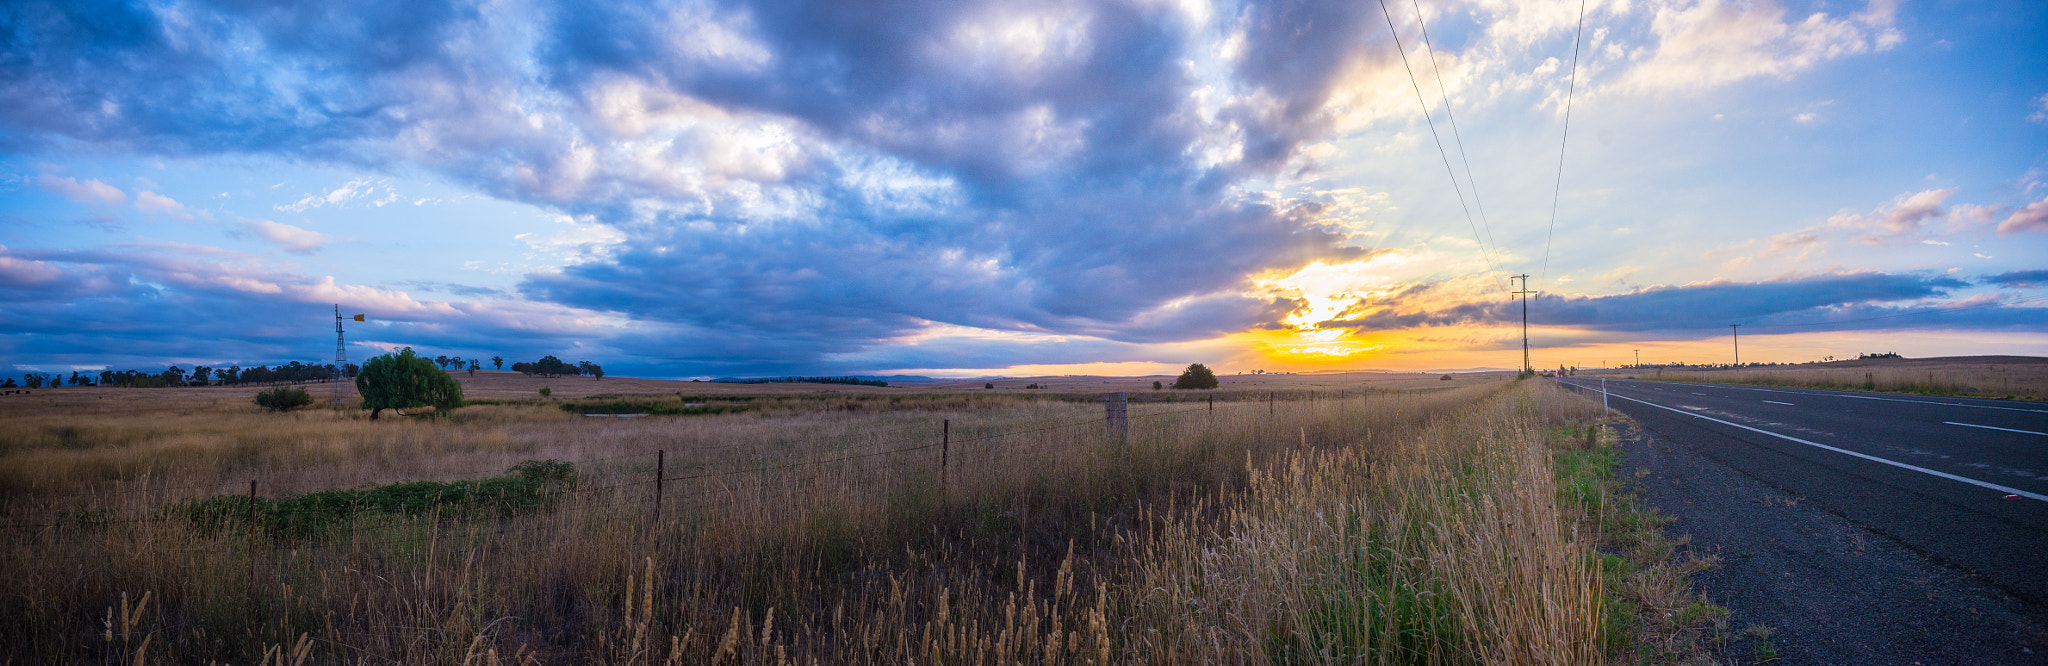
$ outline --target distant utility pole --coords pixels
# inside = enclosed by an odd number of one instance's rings
[[[1527,306],[1528,296],[1540,293],[1541,292],[1528,290],[1527,274],[1520,274],[1510,277],[1510,286],[1513,287],[1513,280],[1518,279],[1522,280],[1522,289],[1513,291],[1511,295],[1522,300],[1522,338],[1524,357],[1523,374],[1532,374],[1533,370],[1530,359],[1527,331]]]
[[[1739,324],[1731,324],[1731,328],[1735,361],[1735,365],[1739,366],[1740,362],[1739,351]]]
[[[1638,349],[1631,350],[1635,353],[1635,367],[1641,367],[1640,354],[1640,350]]]

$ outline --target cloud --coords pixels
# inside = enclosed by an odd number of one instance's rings
[[[160,214],[184,220],[191,220],[195,214],[183,204],[175,200],[148,190],[142,190],[137,193],[135,204],[136,208],[144,213]]]
[[[1530,305],[1530,324],[1598,331],[1643,333],[1711,329],[1738,322],[1748,327],[1816,327],[1820,330],[1858,328],[1857,320],[1929,311],[1943,304],[1935,301],[1970,284],[1950,277],[1862,272],[1796,276],[1758,282],[1718,281],[1684,285],[1655,286],[1615,295],[1544,297]],[[1502,303],[1427,304],[1428,289],[1412,289],[1361,302],[1355,311],[1370,311],[1368,316],[1322,323],[1321,327],[1372,331],[1471,324],[1505,325],[1520,322],[1519,306]],[[1971,326],[1998,328],[2039,321],[2034,312],[2022,307],[1976,313],[1963,321]],[[1867,326],[1894,328],[1917,323],[1887,321]],[[1932,323],[1955,326],[1959,320],[1949,317]]]
[[[2026,117],[2028,121],[2037,123],[2048,124],[2048,94],[2043,94],[2033,100],[2034,111]]]
[[[1895,1],[1873,0],[1862,11],[1840,19],[1819,12],[1788,21],[1786,9],[1775,1],[1735,2],[1704,0],[1690,6],[1674,4],[1657,7],[1650,32],[1659,41],[1653,53],[1623,76],[1620,85],[1625,89],[1648,92],[1692,91],[1759,77],[1785,79],[1827,61],[1861,53],[1889,50],[1903,39],[1894,26]]]
[[[40,187],[81,203],[117,205],[127,202],[127,196],[119,189],[96,179],[81,182],[76,179],[43,174],[37,178],[37,183]]]
[[[245,219],[241,221],[242,232],[275,244],[289,252],[301,254],[309,254],[324,247],[333,241],[331,236],[295,226],[262,219]]]
[[[2013,213],[1998,225],[1996,233],[2002,237],[2017,232],[2048,232],[2048,197],[2029,204]]]
[[[1884,238],[1909,235],[1918,232],[1926,221],[1944,218],[1947,214],[1942,205],[1957,191],[1951,188],[1900,195],[1867,215],[1845,210],[1827,219],[1825,228],[1864,233],[1866,240],[1881,243]]]
[[[1981,279],[1984,283],[2013,288],[2023,288],[2028,289],[2048,287],[2048,270],[2022,270],[1987,276]]]

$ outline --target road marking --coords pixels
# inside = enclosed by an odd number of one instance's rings
[[[2048,433],[2034,431],[2014,429],[1982,425],[1956,422],[1944,422],[1945,424],[2010,432],[2028,434],[2048,436]]]
[[[1692,395],[1704,396],[1707,395],[1703,393],[1693,392]]]
[[[2037,413],[2048,413],[2048,409],[2032,409],[1921,400],[1911,400],[1879,397],[1816,389],[1802,390],[1792,390],[1770,389],[1728,384],[1714,384],[1715,388],[1744,390],[1827,397],[1833,397],[1946,406]],[[1677,385],[1698,386],[1694,384],[1681,382],[1669,382]],[[1633,380],[1641,382],[1653,380]]]
[[[1661,409],[1775,437],[1782,439],[1879,463],[1922,473],[2040,501],[2048,502],[2048,495],[2044,495],[1895,461],[1764,430],[1745,425],[1669,407],[1617,394],[1609,394],[1613,397],[1636,402]]]
[[[1781,405],[1792,406],[1797,406],[1792,403],[1783,402],[1768,400],[1763,400],[1762,402]]]

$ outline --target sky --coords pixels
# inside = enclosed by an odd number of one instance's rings
[[[1534,366],[1733,361],[1737,323],[1743,362],[1798,362],[1884,351],[1916,356],[2048,353],[2048,3],[2029,0],[1827,2],[1702,0],[1243,2],[1192,0],[726,1],[643,4],[546,0],[317,2],[21,0],[0,4],[0,372],[332,361],[334,309],[367,316],[347,331],[351,361],[410,345],[431,355],[596,361],[614,375],[687,378],[813,374],[966,376],[1167,373],[1197,361],[1223,372],[1519,368],[1524,310]]]

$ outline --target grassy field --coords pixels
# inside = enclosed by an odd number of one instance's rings
[[[0,568],[0,642],[12,662],[565,663],[1588,663],[1704,660],[1719,612],[1687,591],[1683,576],[1703,563],[1675,561],[1659,520],[1620,492],[1595,405],[1543,383],[1402,376],[1273,378],[1203,394],[1136,392],[1126,439],[1107,432],[1093,377],[1045,390],[706,384],[483,373],[463,378],[475,403],[438,418],[368,420],[356,409],[258,413],[244,388],[42,390],[0,402]],[[649,413],[641,418],[587,418],[574,410],[602,413]]]
[[[1876,359],[1808,364],[1781,367],[1711,370],[1671,370],[1639,369],[1608,371],[1608,376],[1628,375],[1643,379],[1905,393],[1927,395],[2048,401],[2048,357],[1985,356],[1914,359]]]

